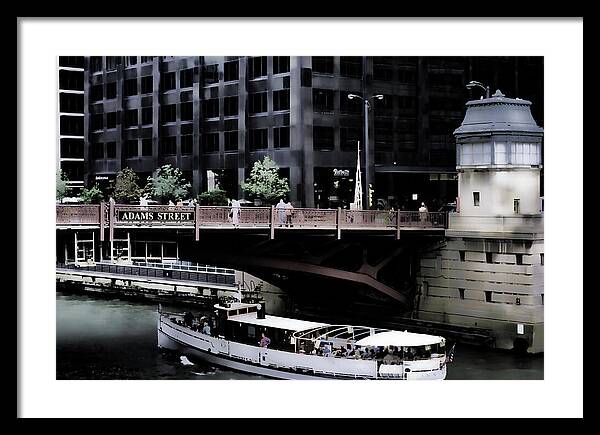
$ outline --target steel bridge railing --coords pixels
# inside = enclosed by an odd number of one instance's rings
[[[159,267],[155,264],[149,262],[144,265],[135,264],[129,265],[118,265],[100,262],[100,263],[89,264],[57,263],[57,270],[61,269],[83,271],[97,272],[129,276],[133,276],[153,278],[166,278],[174,280],[189,281],[210,284],[217,284],[235,286],[235,272],[231,269],[226,269],[207,266],[197,266],[197,269],[192,266],[188,266],[180,265],[184,268],[170,267],[166,267],[174,265],[162,265],[163,267]]]
[[[243,227],[270,228],[276,227],[354,229],[432,228],[447,228],[447,212],[431,212],[380,210],[362,210],[295,208],[291,210],[291,214],[273,207],[242,207],[236,210],[229,207],[207,206],[175,206],[153,205],[149,206],[129,205],[112,205],[103,203],[98,205],[56,205],[56,226],[98,225],[102,228],[112,228],[136,226],[155,227],[183,226],[192,228],[213,227],[232,228],[236,226]]]

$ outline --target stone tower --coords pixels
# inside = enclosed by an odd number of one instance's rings
[[[531,114],[529,101],[506,97],[498,90],[492,97],[467,102],[467,111],[461,126],[455,130],[458,179],[457,213],[450,213],[445,247],[424,257],[421,262],[420,289],[417,312],[420,318],[487,329],[492,333],[497,347],[526,349],[530,352],[543,352],[543,256],[544,250],[543,209],[540,194],[540,171],[542,164],[542,151],[543,129],[537,125]]]

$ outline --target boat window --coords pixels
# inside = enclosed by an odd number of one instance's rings
[[[248,325],[248,337],[252,338],[256,337],[256,331],[255,326],[251,325]]]

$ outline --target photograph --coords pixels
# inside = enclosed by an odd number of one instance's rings
[[[57,379],[362,379],[366,380],[543,379],[544,326],[543,57],[321,56],[62,56],[57,59],[59,81],[56,192]]]

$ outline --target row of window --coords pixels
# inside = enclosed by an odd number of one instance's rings
[[[120,65],[124,65],[126,67],[134,66],[138,64],[143,64],[152,62],[154,56],[123,56],[125,57],[117,56],[105,56],[106,64],[105,68],[107,71],[116,70]],[[97,72],[102,71],[103,67],[103,57],[99,56],[92,56],[90,59],[90,68],[92,72]]]
[[[123,152],[125,158],[153,155],[152,139],[141,139],[141,149],[138,149],[138,139],[124,141]],[[248,131],[248,145],[251,152],[268,148],[268,129],[253,129]],[[116,142],[107,142],[105,155],[105,145],[101,143],[92,144],[92,159],[116,158]],[[273,148],[288,148],[290,144],[290,132],[289,127],[274,127],[273,132]],[[216,153],[220,150],[219,132],[214,133],[206,133],[202,135],[202,153]],[[177,140],[176,136],[162,137],[159,142],[159,155],[177,155]],[[224,132],[224,151],[238,151],[238,130]],[[181,155],[192,155],[194,151],[193,135],[181,135]]]
[[[479,143],[457,144],[457,165],[501,165],[505,164],[522,165],[541,165],[541,143],[523,143],[519,142],[511,143],[493,142],[495,143]]]
[[[363,100],[356,98],[350,99],[349,96],[353,92],[345,91],[337,91],[330,89],[313,88],[313,110],[316,112],[333,112],[335,108],[334,103],[336,92],[339,92],[339,109],[341,113],[354,114],[362,114],[364,105]],[[373,110],[376,115],[391,115],[394,111],[394,105],[400,111],[415,111],[417,98],[414,96],[406,96],[384,95],[384,99],[378,99],[372,100],[374,105]]]

